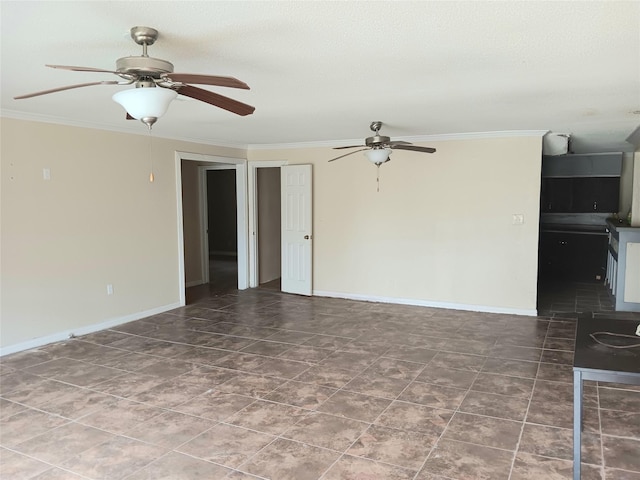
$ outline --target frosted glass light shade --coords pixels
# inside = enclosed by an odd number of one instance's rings
[[[391,153],[391,149],[387,148],[381,148],[375,149],[365,150],[364,154],[369,161],[377,165],[384,163],[388,160]]]
[[[177,92],[168,88],[156,87],[145,87],[125,90],[116,93],[112,96],[113,100],[123,106],[130,116],[136,119],[150,118],[158,118],[165,114],[172,100],[176,98]]]

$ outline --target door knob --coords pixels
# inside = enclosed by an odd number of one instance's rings
[[[309,235],[305,235],[304,238],[305,239],[307,240],[311,237]]]

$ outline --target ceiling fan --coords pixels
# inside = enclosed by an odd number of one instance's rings
[[[137,26],[130,29],[132,39],[143,48],[142,56],[129,56],[116,60],[116,70],[106,70],[98,68],[60,65],[46,65],[47,67],[66,70],[101,73],[112,73],[122,78],[122,81],[99,81],[65,86],[14,97],[14,99],[24,99],[56,92],[95,85],[135,85],[135,89],[120,91],[113,95],[113,99],[127,109],[127,119],[139,119],[150,128],[167,109],[171,101],[179,94],[204,102],[242,116],[254,113],[254,107],[216,93],[190,85],[191,83],[244,89],[250,89],[247,84],[233,77],[207,75],[201,74],[173,73],[174,65],[167,61],[147,56],[147,47],[154,44],[158,37],[158,30],[149,27]]]
[[[405,141],[391,141],[390,137],[380,135],[379,131],[382,126],[382,121],[375,121],[370,124],[370,129],[374,132],[374,136],[365,138],[365,145],[356,145],[340,147],[334,147],[335,150],[361,147],[365,147],[328,160],[331,162],[337,160],[358,152],[365,151],[365,156],[378,167],[382,164],[390,161],[390,155],[394,149],[401,150],[406,150],[427,153],[432,153],[436,152],[436,148],[417,146]]]

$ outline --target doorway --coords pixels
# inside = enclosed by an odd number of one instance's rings
[[[284,161],[259,161],[257,162],[248,162],[249,229],[250,233],[249,250],[249,287],[259,287],[281,291],[281,179],[281,167],[288,163]]]
[[[234,158],[183,152],[176,152],[175,157],[178,252],[178,292],[181,305],[187,305],[187,287],[190,291],[189,302],[197,298],[192,295],[195,287],[205,295],[209,293],[209,251],[202,246],[209,241],[206,237],[207,208],[204,202],[206,198],[206,169],[212,167],[221,167],[235,173],[237,252],[237,283],[234,288],[241,290],[248,288],[248,259],[249,255],[247,201],[247,168],[245,160]]]
[[[206,184],[203,190],[202,207],[206,211],[204,229],[203,256],[204,279],[211,289],[223,291],[237,288],[238,283],[237,212],[236,171],[233,165],[200,167],[204,170],[204,180]]]

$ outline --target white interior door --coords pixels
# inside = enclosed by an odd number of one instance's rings
[[[306,295],[312,295],[312,165],[289,165],[281,167],[281,205],[282,251],[281,290],[285,292]]]

